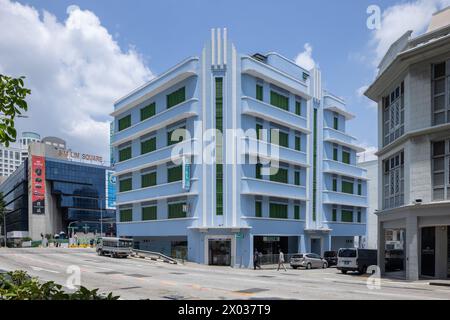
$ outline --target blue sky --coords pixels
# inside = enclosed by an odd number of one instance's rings
[[[356,114],[357,118],[349,123],[348,131],[367,146],[377,146],[376,125],[376,110],[367,99],[358,95],[358,90],[371,82],[375,74],[375,63],[389,42],[411,27],[419,33],[429,18],[428,13],[416,21],[407,22],[402,15],[406,8],[411,8],[417,12],[424,12],[423,7],[433,5],[429,11],[443,6],[448,0],[383,1],[365,0],[348,0],[344,1],[324,0],[307,1],[293,0],[279,1],[257,0],[241,1],[230,0],[226,1],[196,0],[183,1],[167,0],[161,1],[77,0],[27,0],[19,3],[31,5],[41,14],[43,9],[56,16],[57,21],[62,24],[68,19],[67,8],[71,5],[76,5],[82,10],[89,10],[99,19],[101,24],[118,44],[125,54],[131,47],[154,76],[158,74],[190,55],[198,55],[203,45],[208,38],[211,27],[226,27],[239,52],[246,53],[277,51],[289,58],[293,59],[304,50],[304,44],[309,43],[312,48],[312,57],[321,69],[325,88],[346,99],[348,110]],[[383,30],[376,32],[366,28],[367,7],[373,3],[379,6],[387,23],[382,25]]]

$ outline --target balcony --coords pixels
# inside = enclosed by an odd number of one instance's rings
[[[324,141],[334,143],[345,146],[354,150],[359,153],[359,152],[363,152],[366,150],[365,149],[357,145],[357,140],[353,137],[344,132],[327,127],[325,127],[324,130]]]
[[[310,131],[308,127],[307,119],[299,116],[291,112],[286,111],[280,108],[273,106],[269,104],[250,97],[242,97],[242,113],[277,123],[284,126],[303,132],[309,135]]]
[[[294,149],[283,147],[277,145],[271,144],[265,141],[252,138],[248,137],[244,137],[242,140],[244,144],[242,147],[246,154],[253,156],[258,156],[264,159],[284,162],[299,166],[305,167],[309,167],[307,156],[305,152],[298,151]]]
[[[280,183],[267,180],[257,179],[253,178],[243,177],[241,181],[241,193],[248,195],[257,195],[290,199],[301,200],[306,200],[306,187],[289,184]]]
[[[351,194],[344,193],[340,192],[337,192],[325,190],[322,193],[323,203],[326,204],[333,204],[349,206],[365,207],[369,206],[367,204],[367,198],[366,196],[362,196]]]
[[[190,218],[171,219],[144,221],[122,222],[117,222],[117,236],[143,237],[154,236],[180,236],[187,235],[189,229],[188,228],[197,225],[197,217],[188,217]]]
[[[338,113],[342,115],[347,119],[345,120],[350,120],[355,118],[355,115],[347,111],[346,112],[345,102],[343,99],[336,96],[330,93],[325,93],[323,98],[324,102],[324,109]]]
[[[199,115],[199,106],[198,99],[192,98],[179,104],[156,114],[152,117],[143,121],[139,122],[132,126],[119,132],[116,132],[112,138],[111,145],[113,146],[117,146],[123,143],[137,138],[143,135],[167,126],[180,120]]]
[[[191,187],[189,191],[182,189],[182,181],[173,182],[145,188],[137,189],[129,191],[117,193],[117,205],[125,204],[136,203],[161,199],[179,196],[186,196],[195,195],[198,193],[197,186],[197,180],[191,179]]]
[[[331,235],[334,236],[362,236],[366,235],[366,224],[362,223],[356,223],[334,222],[324,222],[325,226],[330,229],[332,229]]]
[[[269,65],[262,62],[256,60],[248,56],[244,56],[241,61],[242,63],[241,68],[243,73],[249,74],[255,77],[261,78],[268,82],[278,86],[297,95],[301,96],[307,100],[311,98],[308,92],[308,88],[306,84],[303,80],[297,79]]]
[[[191,139],[179,143],[174,145],[164,147],[156,150],[152,152],[141,155],[115,164],[116,171],[115,175],[119,175],[131,172],[136,171],[149,167],[175,160],[181,159],[183,155],[194,155],[195,146],[194,145],[196,139]],[[181,150],[180,154],[172,154],[172,152],[175,152],[173,148],[177,148],[175,150]]]
[[[325,159],[323,162],[323,172],[326,173],[335,174],[343,176],[351,177],[363,180],[367,180],[367,170],[357,166],[347,164],[333,160]]]
[[[199,57],[192,57],[183,61],[169,70],[128,94],[115,102],[114,106],[115,110],[111,115],[111,116],[115,117],[139,104],[178,83],[190,77],[198,74],[199,64]]]

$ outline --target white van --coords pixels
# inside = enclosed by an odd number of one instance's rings
[[[345,274],[349,271],[356,271],[361,274],[365,274],[369,266],[377,265],[377,250],[366,249],[352,248],[341,248],[338,252],[338,256],[337,269]]]

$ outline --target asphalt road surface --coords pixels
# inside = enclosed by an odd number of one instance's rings
[[[175,265],[138,258],[118,259],[96,255],[94,249],[36,248],[5,249],[0,247],[0,270],[25,270],[31,275],[47,281],[52,280],[62,285],[66,285],[70,268],[79,268],[81,272],[81,285],[91,289],[98,287],[100,292],[112,292],[124,299],[301,299],[419,299],[450,299],[450,287],[431,286],[427,281],[408,282],[400,280],[381,279],[379,288],[368,288],[367,283],[368,276],[344,275],[333,268],[309,270],[295,270],[288,268],[287,271],[239,269],[224,267],[214,267],[188,263],[184,265]]]

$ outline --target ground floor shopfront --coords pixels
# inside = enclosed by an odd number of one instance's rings
[[[427,278],[446,279],[450,278],[450,204],[440,204],[410,206],[380,213],[378,217],[378,227],[379,247],[385,250],[379,250],[378,262],[382,272],[387,275],[392,272],[399,273],[409,280],[416,280],[420,278]]]

